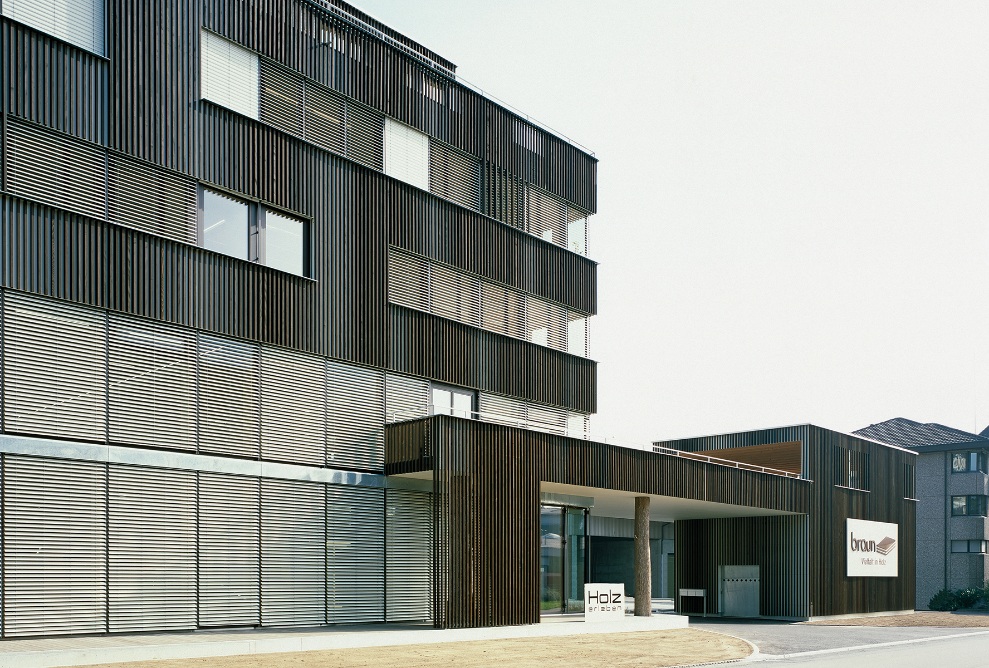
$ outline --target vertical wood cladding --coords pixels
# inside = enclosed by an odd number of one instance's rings
[[[389,304],[390,341],[389,368],[401,372],[431,378],[458,385],[591,413],[596,412],[596,363],[590,360],[448,320],[432,315]]]

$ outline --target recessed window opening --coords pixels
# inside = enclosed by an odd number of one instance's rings
[[[467,389],[433,384],[431,388],[431,406],[430,415],[448,415],[470,419],[474,416],[475,392]]]
[[[986,472],[987,468],[986,453],[982,451],[972,451],[968,452],[953,453],[951,456],[951,469],[952,473],[976,472]]]

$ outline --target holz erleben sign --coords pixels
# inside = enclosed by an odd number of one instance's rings
[[[885,523],[854,519],[846,519],[846,548],[847,566],[846,575],[850,577],[898,577],[898,524]]]
[[[613,584],[605,583],[589,583],[584,585],[584,601],[585,621],[609,621],[622,620],[625,615],[624,583]]]

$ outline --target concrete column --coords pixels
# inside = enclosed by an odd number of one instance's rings
[[[650,543],[650,497],[635,497],[634,569],[635,577],[635,616],[651,616],[651,566]]]

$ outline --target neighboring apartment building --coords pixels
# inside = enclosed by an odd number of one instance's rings
[[[2,338],[0,633],[5,638],[42,635],[428,620],[441,627],[534,623],[544,611],[581,611],[586,579],[624,566],[636,496],[651,498],[657,544],[668,521],[747,516],[764,528],[757,534],[716,529],[676,556],[685,565],[704,558],[716,574],[715,556],[749,545],[793,565],[767,581],[762,615],[808,617],[806,542],[810,482],[805,469],[777,470],[671,450],[648,452],[588,441],[587,420],[596,407],[596,366],[587,353],[587,321],[596,311],[596,264],[586,257],[587,218],[597,209],[595,156],[459,82],[452,63],[339,0],[133,0],[0,0],[0,334]],[[853,583],[838,581],[813,609],[818,615],[902,608],[912,604],[912,550],[901,549],[899,575]],[[843,510],[906,525],[913,521],[895,484],[874,495],[876,506]],[[875,480],[904,463],[901,452],[885,448],[872,464]],[[844,560],[822,563],[825,574],[844,569]]]
[[[855,434],[877,441],[912,449],[918,453],[917,472],[917,607],[925,610],[931,598],[942,588],[959,589],[982,586],[989,577],[987,566],[989,539],[989,523],[987,519],[987,500],[989,496],[989,438],[934,423],[921,423],[903,418],[895,418],[858,430]]]

